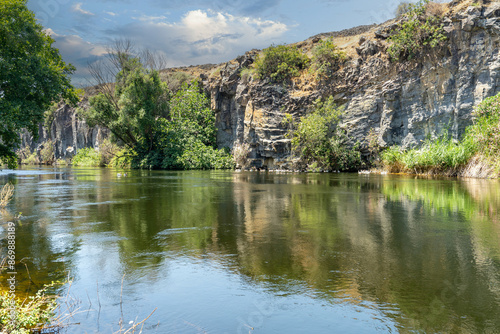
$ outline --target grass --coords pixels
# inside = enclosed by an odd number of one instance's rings
[[[463,140],[459,142],[454,142],[448,135],[446,131],[441,137],[434,141],[429,139],[426,140],[421,147],[405,150],[395,146],[388,149],[381,154],[383,165],[391,172],[406,172],[420,174],[428,173],[431,174],[438,174],[457,175],[460,168],[465,166],[468,162],[476,153],[476,148],[471,140]]]
[[[426,140],[420,147],[404,150],[398,147],[392,147],[381,153],[382,164],[390,172],[403,172],[421,174],[442,174],[450,176],[465,175],[474,177],[474,173],[481,177],[499,176],[500,172],[500,128],[500,94],[483,100],[473,111],[474,123],[466,129],[465,136],[459,141],[453,141],[446,132],[436,140]]]

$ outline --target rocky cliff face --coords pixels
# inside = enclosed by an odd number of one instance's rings
[[[456,0],[447,5],[444,23],[447,40],[440,47],[425,51],[418,59],[401,63],[390,62],[387,53],[387,38],[396,21],[390,21],[382,25],[359,27],[341,32],[318,35],[296,45],[307,53],[321,38],[332,37],[334,41],[349,56],[349,60],[329,81],[319,81],[310,73],[305,73],[287,86],[271,84],[241,73],[243,69],[250,67],[259,51],[253,50],[238,58],[208,71],[197,71],[211,97],[212,107],[217,114],[218,146],[231,148],[242,143],[250,144],[250,158],[255,167],[264,166],[271,168],[283,166],[289,154],[290,144],[282,121],[286,112],[296,119],[305,114],[315,99],[332,95],[338,104],[344,106],[345,110],[341,126],[347,130],[353,143],[358,142],[366,146],[366,138],[371,129],[375,132],[380,146],[400,145],[407,146],[415,145],[429,136],[434,137],[446,130],[455,138],[459,138],[472,120],[473,107],[486,97],[500,92],[500,3],[495,3],[479,6],[469,6],[472,1]],[[57,111],[55,122],[51,128],[51,138],[55,139],[57,157],[64,157],[81,147],[96,146],[105,134],[101,129],[92,129],[75,117],[73,110],[63,107]],[[33,148],[37,145],[25,136],[24,142]],[[41,139],[48,138],[47,134],[41,129]]]
[[[341,126],[347,130],[353,143],[357,141],[366,145],[366,136],[372,128],[378,136],[378,142],[381,147],[396,145],[409,146],[417,144],[428,136],[436,137],[446,130],[457,139],[463,134],[466,126],[470,125],[472,109],[486,97],[494,95],[500,91],[500,4],[494,3],[487,6],[467,6],[467,1],[454,1],[449,5],[450,9],[444,21],[447,39],[442,46],[425,52],[417,60],[401,63],[391,62],[386,54],[388,33],[394,26],[395,20],[380,26],[364,27],[344,32],[331,34],[335,41],[350,57],[350,61],[328,82],[318,82],[306,74],[296,80],[288,87],[253,80],[238,74],[255,59],[256,52],[250,52],[221,68],[219,75],[205,80],[212,97],[212,106],[218,114],[219,145],[231,147],[238,143],[248,143],[252,146],[250,156],[256,166],[280,167],[289,153],[289,140],[284,137],[286,130],[282,124],[283,115],[288,112],[296,118],[303,116],[316,98],[333,95],[338,104],[344,106],[345,110]],[[322,34],[297,44],[306,52],[322,37],[329,34]]]
[[[79,149],[87,147],[99,147],[99,145],[109,134],[108,130],[97,127],[93,128],[88,126],[84,121],[78,118],[74,108],[67,105],[60,105],[54,113],[53,122],[48,130],[43,124],[39,125],[38,137],[35,141],[33,136],[27,132],[21,133],[22,148],[29,148],[30,152],[35,152],[38,157],[38,161],[44,161],[40,156],[40,151],[47,145],[54,145],[54,154],[56,159],[69,159],[73,157]]]

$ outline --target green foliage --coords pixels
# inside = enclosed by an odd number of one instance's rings
[[[243,81],[250,81],[254,76],[256,72],[257,71],[253,68],[243,68],[240,72],[240,76]]]
[[[446,39],[442,25],[442,17],[427,12],[427,7],[430,2],[429,0],[421,0],[415,4],[409,4],[409,11],[403,15],[404,17],[389,39],[390,45],[388,49],[389,56],[393,60],[398,60],[403,61],[407,59],[411,59],[418,55],[424,47],[428,47],[433,48],[437,46]]]
[[[232,168],[232,157],[224,150],[215,150],[217,130],[215,126],[215,114],[210,108],[210,102],[207,96],[202,92],[198,83],[194,82],[190,85],[186,84],[175,94],[170,103],[170,120],[163,119],[158,122],[160,134],[159,150],[146,155],[139,149],[137,159],[133,160],[135,166],[142,168],[191,169]]]
[[[292,150],[299,158],[301,162],[308,165],[315,170],[318,168],[325,170],[336,170],[343,171],[354,170],[362,166],[361,154],[359,150],[359,144],[351,148],[348,143],[348,137],[346,131],[337,126],[341,116],[342,112],[341,108],[336,107],[333,97],[329,97],[326,101],[317,100],[312,112],[301,118],[299,123],[294,125],[295,129],[289,132],[291,138]]]
[[[385,167],[394,172],[409,172],[424,173],[432,170],[437,172],[451,170],[460,168],[465,165],[476,152],[476,148],[474,142],[471,137],[465,139],[460,142],[454,142],[450,137],[446,131],[436,140],[427,139],[421,147],[407,150],[403,150],[398,147],[392,147],[382,153],[382,161]]]
[[[43,27],[37,23],[33,12],[27,9],[26,0],[2,0],[0,4],[0,120],[2,126],[0,130],[0,162],[7,163],[11,168],[16,166],[16,156],[13,150],[20,140],[18,135],[19,129],[26,128],[35,136],[38,132],[38,124],[43,121],[45,112],[53,102],[63,97],[72,103],[76,103],[78,97],[70,83],[69,75],[74,71],[74,67],[64,63],[57,49],[52,47],[54,40],[43,31]]]
[[[104,92],[89,99],[91,109],[78,111],[90,125],[99,125],[108,128],[119,142],[127,146],[119,152],[115,147],[111,149],[112,154],[108,157],[100,156],[100,165],[109,164],[113,166],[152,169],[162,168],[167,169],[191,169],[230,168],[230,156],[225,150],[215,150],[216,139],[215,114],[210,108],[210,101],[196,81],[190,84],[184,82],[172,98],[166,83],[161,81],[158,71],[145,69],[138,58],[126,53],[118,52],[114,55],[121,69],[116,76],[116,84],[113,94]],[[95,152],[84,151],[82,156],[75,156],[76,164],[97,165],[98,158]],[[174,76],[179,82],[187,79],[184,75]],[[100,147],[101,154],[109,150]]]
[[[37,292],[36,296],[31,296],[24,300],[14,298],[6,292],[0,293],[0,330],[2,333],[21,334],[27,334],[35,332],[40,332],[54,321],[56,317],[55,311],[57,307],[57,302],[55,297],[46,295],[49,286]],[[10,309],[13,304],[16,310],[14,319],[11,316]]]
[[[101,155],[98,151],[93,148],[88,147],[90,148],[83,148],[78,150],[77,154],[73,157],[72,161],[72,165],[74,166],[97,167],[102,166],[101,159]]]
[[[337,47],[331,38],[325,40],[321,40],[312,50],[313,57],[312,58],[312,67],[319,77],[331,77],[332,74],[339,69],[340,66],[347,58],[346,54]]]
[[[307,56],[301,53],[301,51],[294,46],[280,45],[275,46],[273,45],[263,50],[263,54],[258,56],[254,63],[257,74],[260,79],[265,79],[269,78],[272,82],[282,83],[287,81],[292,78],[300,75],[300,71],[306,68],[309,64],[309,60]]]
[[[98,125],[108,128],[118,140],[130,147],[140,145],[149,152],[154,149],[154,144],[157,140],[155,128],[157,118],[168,116],[168,107],[169,91],[166,83],[161,81],[158,71],[144,69],[137,58],[127,55],[121,55],[121,70],[116,77],[115,91],[111,94],[101,93],[89,99],[90,109],[79,109],[79,114],[92,126]]]
[[[137,154],[133,149],[127,148],[123,148],[118,151],[115,154],[111,159],[108,165],[108,166],[116,168],[126,169],[132,167],[132,163]]]
[[[495,166],[497,170],[500,169],[500,162],[498,158],[500,155],[500,94],[483,100],[475,109],[474,112],[475,120],[473,125],[467,128],[465,139],[475,144],[477,150]]]

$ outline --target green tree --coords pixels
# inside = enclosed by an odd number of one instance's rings
[[[26,7],[27,0],[0,0],[0,144],[0,162],[7,163],[9,167],[15,167],[17,161],[14,150],[19,143],[19,131],[24,127],[36,136],[38,132],[38,124],[43,121],[45,112],[54,101],[62,97],[72,103],[77,103],[78,97],[70,82],[69,75],[75,70],[72,65],[64,63],[57,49],[51,46],[55,41],[43,31],[43,27],[37,23],[34,14]]]
[[[79,109],[79,113],[92,127],[97,125],[108,128],[119,141],[131,148],[139,147],[146,152],[153,151],[158,140],[157,122],[158,118],[166,118],[169,113],[169,102],[170,94],[166,83],[162,82],[158,71],[145,68],[138,58],[126,52],[118,51],[114,54],[114,58],[121,70],[116,74],[113,92],[108,88],[102,88],[99,94],[89,98],[90,109]]]
[[[172,99],[169,120],[163,120],[161,129],[162,141],[161,143],[162,151],[159,155],[161,157],[161,168],[172,169],[213,169],[232,168],[234,164],[231,157],[225,149],[216,149],[216,138],[217,130],[215,124],[215,115],[213,111],[210,107],[210,102],[207,96],[202,92],[198,82],[194,81],[190,84],[185,83]],[[153,159],[157,157],[158,155],[154,155]],[[144,161],[140,164],[144,165]],[[150,161],[149,166],[152,165]]]

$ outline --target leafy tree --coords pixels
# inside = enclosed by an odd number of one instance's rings
[[[77,103],[78,97],[70,82],[69,75],[75,70],[73,66],[63,62],[58,50],[51,46],[55,41],[43,31],[43,27],[37,23],[34,14],[26,7],[27,0],[0,0],[0,149],[0,162],[7,163],[9,167],[16,167],[16,157],[14,150],[19,142],[18,132],[24,127],[36,136],[38,131],[38,124],[43,121],[45,112],[55,100],[59,100],[62,97],[73,103]]]
[[[161,121],[161,130],[162,140],[160,144],[162,150],[161,154],[153,155],[150,160],[161,157],[161,168],[172,169],[212,169],[233,168],[232,158],[226,150],[216,150],[216,138],[217,130],[215,124],[215,114],[210,108],[210,102],[208,98],[202,91],[196,80],[190,84],[185,83],[172,99],[169,120]]]
[[[160,80],[158,71],[144,68],[139,59],[129,54],[119,52],[115,55],[122,69],[116,74],[116,81],[113,92],[105,91],[89,99],[90,109],[79,109],[79,114],[92,126],[98,125],[108,128],[117,139],[131,148],[139,146],[148,153],[155,149],[154,145],[158,141],[156,125],[158,119],[167,117],[169,110],[169,100],[170,94],[166,84]]]

